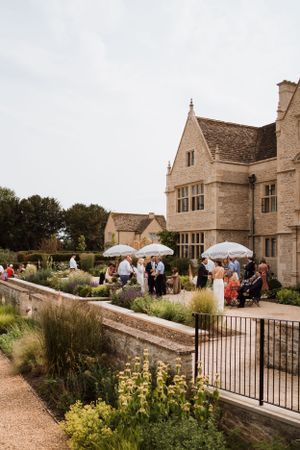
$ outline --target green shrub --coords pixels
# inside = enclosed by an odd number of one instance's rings
[[[38,330],[26,332],[20,339],[16,340],[13,344],[12,354],[14,365],[18,373],[28,373],[30,372],[37,375],[43,373],[45,370],[45,351],[42,333]]]
[[[209,450],[226,450],[225,440],[223,434],[219,432],[213,423],[209,421],[207,424],[199,426],[198,422],[192,417],[179,419],[170,419],[151,424],[144,430],[143,437],[143,450],[183,450],[181,449],[196,450],[202,449]]]
[[[192,322],[192,317],[190,312],[186,306],[179,303],[173,303],[167,300],[158,300],[160,301],[155,301],[150,304],[149,313],[151,315],[165,319],[171,321],[184,324],[188,324]]]
[[[95,255],[92,253],[81,253],[80,256],[80,268],[85,271],[88,271],[94,267],[95,259]]]
[[[74,302],[71,306],[50,307],[42,311],[42,328],[44,336],[46,358],[48,367],[48,371],[51,375],[62,376],[66,375],[70,372],[76,373],[86,362],[90,358],[100,357],[104,350],[104,341],[101,320],[96,316],[94,311],[86,304],[83,305],[78,302]]]
[[[15,263],[17,260],[17,254],[7,249],[1,249],[0,247],[0,264],[6,264]]]
[[[190,261],[188,258],[180,258],[172,256],[168,256],[164,258],[164,260],[165,268],[167,273],[170,274],[171,272],[172,267],[177,267],[180,275],[187,275],[188,273]]]
[[[18,339],[23,336],[24,333],[34,329],[36,325],[34,323],[31,319],[22,319],[12,324],[8,329],[6,333],[0,335],[0,348],[5,354],[9,356],[12,354],[13,346],[14,342]]]
[[[89,285],[77,285],[75,289],[74,290],[74,294],[79,296],[82,297],[91,297],[92,287]]]
[[[204,288],[206,289],[200,289],[196,290],[191,299],[188,306],[191,312],[205,313],[210,314],[217,314],[217,302],[212,291],[210,289]]]
[[[10,304],[5,304],[1,305],[0,303],[0,317],[3,314],[10,314],[17,315],[17,312],[14,306]]]
[[[92,287],[91,292],[91,296],[94,297],[104,297],[106,298],[110,296],[110,291],[109,286],[105,285],[98,285],[100,286]]]
[[[92,276],[89,274],[80,270],[76,270],[78,271],[71,272],[68,277],[67,279],[62,279],[60,285],[60,289],[61,291],[69,293],[74,294],[77,287],[77,286],[82,285],[90,285],[92,280]]]
[[[162,450],[172,448],[179,449],[184,448],[225,449],[222,433],[218,433],[214,424],[216,402],[218,398],[218,391],[209,392],[204,377],[199,373],[195,382],[189,387],[186,381],[185,376],[181,374],[181,362],[177,360],[175,376],[171,377],[166,364],[159,362],[156,369],[151,373],[147,351],[145,351],[143,360],[137,356],[132,363],[127,363],[125,369],[118,374],[118,383],[117,390],[118,396],[115,408],[108,407],[100,398],[97,403],[84,406],[81,402],[77,402],[66,415],[63,427],[71,437],[70,447],[74,449],[107,449],[107,443],[110,450],[127,449],[147,449],[151,445],[160,445],[154,434],[159,434],[164,444],[158,447]],[[168,438],[164,441],[162,424],[166,424]],[[177,439],[171,439],[172,431],[177,434]],[[178,446],[181,442],[186,442],[188,447]],[[168,447],[171,442],[175,447]]]
[[[131,308],[133,311],[142,313],[149,314],[150,310],[150,307],[153,302],[153,298],[150,296],[144,296],[142,297],[137,297],[133,302],[131,306]]]
[[[282,284],[275,278],[271,278],[268,282],[269,290],[268,288],[267,296],[270,298],[276,298],[276,295],[278,291],[282,286]]]
[[[112,303],[119,306],[130,309],[133,302],[137,297],[141,297],[141,286],[139,285],[125,285],[124,287],[116,291],[112,296]]]
[[[46,269],[41,269],[37,271],[29,269],[27,272],[27,268],[22,275],[22,279],[29,282],[41,285],[48,286],[50,285],[49,279],[52,275],[52,270],[49,268],[44,268]]]
[[[284,304],[288,304],[298,306],[300,306],[300,294],[296,291],[289,289],[283,288],[285,289],[281,289],[277,292],[276,297],[277,298],[279,303]]]
[[[5,333],[7,332],[10,327],[11,326],[15,323],[17,319],[15,315],[10,313],[3,313],[1,314],[0,315],[0,334]]]
[[[113,420],[114,412],[113,408],[102,401],[99,400],[94,404],[83,406],[80,400],[70,407],[70,411],[66,413],[63,427],[66,432],[71,438],[70,447],[74,450],[104,448],[104,444],[108,444],[113,435],[113,431],[111,425]]]

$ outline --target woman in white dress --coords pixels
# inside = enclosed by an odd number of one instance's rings
[[[215,267],[212,272],[213,284],[213,291],[217,301],[217,307],[218,313],[222,313],[224,310],[224,280],[223,282],[224,274],[224,269],[220,261],[217,261]]]
[[[140,258],[137,263],[136,272],[137,283],[141,286],[141,290],[144,295],[145,289],[145,272],[144,259],[142,258]]]

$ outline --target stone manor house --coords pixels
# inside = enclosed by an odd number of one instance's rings
[[[293,285],[300,281],[300,82],[282,81],[279,85],[279,99],[276,122],[260,127],[249,126],[195,116],[192,100],[182,136],[173,165],[169,164],[166,182],[167,212],[167,230],[179,232],[178,252],[181,257],[199,258],[204,249],[214,244],[225,240],[239,242],[253,249],[257,258],[265,257],[272,270],[285,285]]]

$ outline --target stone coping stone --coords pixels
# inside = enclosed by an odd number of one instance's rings
[[[28,293],[28,288],[22,286],[14,285],[13,289],[15,289],[20,292],[23,292]],[[0,280],[0,285],[2,285],[8,288],[11,288],[10,283],[10,279],[8,283],[8,281],[4,281]]]
[[[25,290],[33,291],[41,293],[49,294],[55,296],[68,299],[69,300],[74,300],[78,301],[89,302],[92,298],[96,301],[107,301],[110,297],[82,297],[56,290],[47,286],[40,285],[16,278],[9,279],[9,284],[13,284],[15,288],[20,289],[20,286]],[[1,283],[7,283],[6,281]]]
[[[195,333],[194,328],[160,318],[141,313],[137,313],[131,310],[115,305],[113,305],[109,302],[98,302],[90,301],[89,303],[99,308],[104,318],[120,323],[124,323],[131,328],[147,332],[160,337],[173,340],[184,345],[194,345],[194,337]],[[199,333],[208,336],[207,330],[199,330]]]

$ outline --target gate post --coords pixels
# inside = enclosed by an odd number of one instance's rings
[[[194,370],[194,379],[196,382],[196,380],[198,373],[199,352],[199,314],[195,313],[194,312],[195,320],[195,360],[194,365],[195,363]]]

